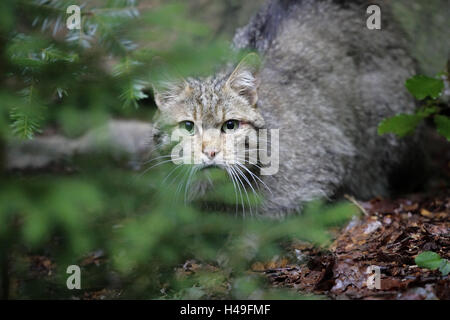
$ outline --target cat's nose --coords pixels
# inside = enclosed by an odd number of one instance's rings
[[[215,157],[216,152],[215,151],[211,151],[208,153],[208,157],[211,158]]]
[[[219,152],[215,149],[204,149],[203,152],[208,158],[208,159],[212,160],[216,155]]]

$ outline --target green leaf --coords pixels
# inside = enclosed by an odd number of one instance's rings
[[[444,88],[444,84],[442,80],[428,77],[421,75],[417,75],[407,80],[405,85],[409,92],[418,100],[422,100],[429,96],[434,99],[438,98]]]
[[[419,267],[433,270],[438,269],[441,265],[441,257],[437,253],[429,251],[426,251],[421,253],[415,258],[415,262]]]
[[[379,124],[378,129],[378,134],[380,135],[389,133],[393,133],[401,137],[408,135],[414,132],[415,129],[419,123],[423,118],[421,115],[415,114],[412,115],[408,114],[400,114],[393,117],[385,119]]]
[[[436,125],[437,131],[449,141],[450,141],[450,118],[447,117],[443,115],[436,115],[434,118],[435,123]]]

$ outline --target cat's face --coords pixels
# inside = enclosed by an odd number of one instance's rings
[[[172,152],[172,160],[185,163],[187,159],[199,169],[213,166],[225,169],[235,166],[244,165],[250,154],[256,154],[257,144],[257,129],[264,127],[264,121],[256,105],[257,101],[257,80],[253,73],[246,65],[241,63],[231,74],[217,76],[201,80],[191,79],[181,80],[177,82],[166,84],[164,89],[155,92],[155,98],[160,114],[157,121],[160,127],[167,128],[160,133],[162,144],[179,141],[178,148],[182,148],[182,153]]]

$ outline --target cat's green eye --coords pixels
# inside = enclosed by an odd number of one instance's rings
[[[222,126],[222,131],[226,133],[228,133],[234,131],[239,128],[239,121],[237,120],[227,120]]]
[[[184,121],[180,123],[180,128],[186,130],[191,136],[192,134],[193,136],[195,127],[193,122],[191,121]]]

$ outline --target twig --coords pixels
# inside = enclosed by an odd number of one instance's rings
[[[361,210],[361,211],[365,216],[369,216],[368,212],[362,207],[362,206],[354,197],[347,194],[345,194],[344,197],[351,202]]]

